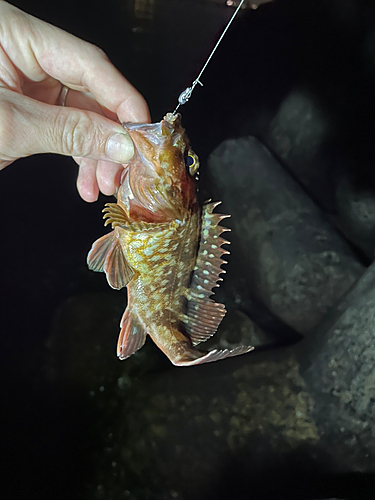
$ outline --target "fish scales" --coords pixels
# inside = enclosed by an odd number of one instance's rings
[[[147,234],[142,240],[142,247],[138,246],[140,234],[136,232],[125,231],[121,239],[121,244],[125,257],[132,268],[138,272],[138,276],[128,284],[129,295],[137,298],[137,309],[138,315],[144,323],[148,322],[153,330],[157,329],[161,321],[171,321],[172,316],[178,316],[182,308],[182,299],[189,285],[191,270],[195,263],[198,240],[198,219],[197,214],[183,222],[173,230],[166,229],[156,233]]]
[[[230,253],[221,247],[227,241],[219,236],[226,230],[218,223],[227,216],[212,212],[218,203],[206,203],[201,210],[198,204],[195,179],[199,164],[198,158],[192,150],[178,115],[169,114],[158,124],[124,124],[134,142],[135,154],[131,162],[125,167],[117,197],[117,204],[108,203],[104,210],[105,225],[112,224],[112,231],[95,242],[88,256],[88,266],[95,271],[105,272],[110,286],[117,289],[127,286],[128,294],[128,304],[120,324],[121,329],[118,344],[118,355],[120,359],[126,359],[143,346],[148,334],[175,366],[186,366],[210,362],[248,352],[254,348],[250,346],[240,346],[234,349],[203,351],[194,347],[209,338],[215,333],[225,313],[224,306],[211,300],[212,290],[221,279],[219,275],[225,271],[221,267],[223,254]]]

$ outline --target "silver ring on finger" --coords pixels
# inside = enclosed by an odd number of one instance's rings
[[[61,106],[65,107],[66,105],[66,103],[67,95],[70,89],[67,86],[63,85],[62,86],[57,102],[59,106]]]

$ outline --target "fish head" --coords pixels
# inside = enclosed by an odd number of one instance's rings
[[[131,220],[142,220],[150,222],[161,222],[183,217],[186,212],[197,208],[196,183],[196,178],[199,167],[199,162],[198,158],[191,148],[185,131],[181,124],[181,115],[169,113],[160,122],[151,124],[123,124],[133,141],[135,150],[133,158],[125,167],[117,196],[119,205],[121,204]]]

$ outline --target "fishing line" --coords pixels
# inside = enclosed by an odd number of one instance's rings
[[[242,5],[245,0],[241,0],[241,1],[230,19],[215,46],[211,52],[204,65],[197,78],[193,82],[191,86],[186,88],[180,95],[178,99],[178,104],[173,113],[174,116],[179,107],[184,104],[189,100],[191,96],[193,91],[197,84],[203,86],[203,84],[200,80],[200,78],[207,66],[223,38],[232,22],[236,16]]]

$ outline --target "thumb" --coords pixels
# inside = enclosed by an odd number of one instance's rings
[[[134,153],[134,148],[131,138],[121,125],[93,112],[71,108],[55,106],[46,104],[6,89],[0,89],[0,161],[5,162],[11,162],[18,158],[38,153],[55,153],[70,156],[86,157],[98,160],[109,160],[120,163],[125,163],[130,160]]]

